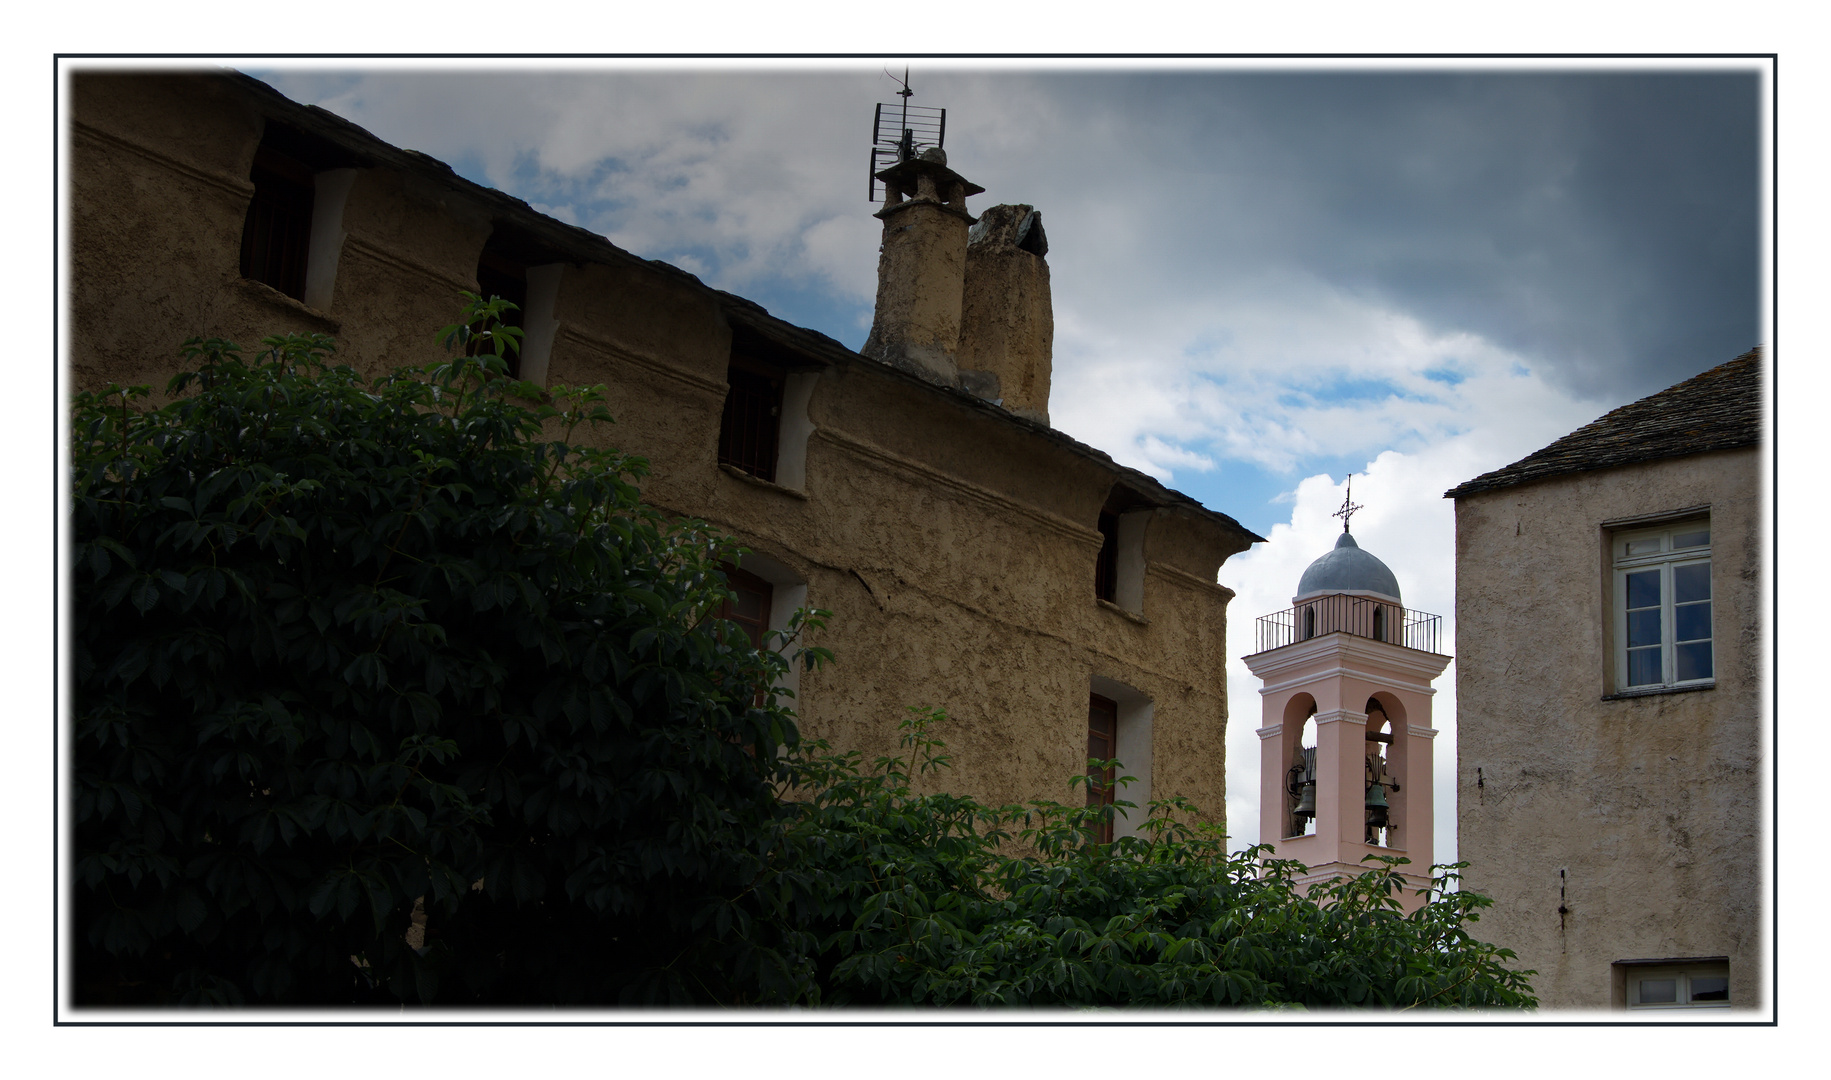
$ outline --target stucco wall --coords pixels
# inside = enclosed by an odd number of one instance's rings
[[[1066,780],[1084,766],[1090,680],[1110,678],[1151,698],[1153,794],[1184,793],[1219,820],[1225,809],[1225,612],[1231,593],[1214,582],[1221,560],[1248,544],[1248,534],[1172,499],[1148,512],[1141,611],[1125,613],[1093,597],[1098,513],[1124,472],[1100,455],[963,394],[836,348],[813,360],[805,477],[798,490],[760,482],[716,464],[735,302],[676,270],[583,242],[564,254],[554,313],[558,326],[546,374],[551,384],[606,384],[616,423],[599,438],[652,461],[644,496],[665,510],[712,520],[806,584],[806,603],[835,612],[821,643],[837,654],[832,668],[799,680],[804,731],[873,757],[893,750],[905,706],[944,706],[953,720],[942,732],[957,763],[945,786],[995,802],[1074,797]],[[318,330],[338,335],[341,358],[370,374],[443,355],[432,337],[452,315],[506,201],[416,165],[359,167],[344,211],[345,238],[329,309],[316,310],[239,276],[239,236],[252,188],[246,178],[269,102],[212,77],[77,76],[73,96],[71,378],[76,387],[135,382],[164,386],[184,336],[221,334],[250,346],[275,331]]]
[[[1612,963],[1624,960],[1729,956],[1733,1005],[1760,1005],[1763,970],[1762,864],[1769,845],[1761,829],[1761,450],[1751,449],[1698,455],[1588,473],[1465,497],[1457,502],[1458,836],[1467,887],[1496,899],[1474,932],[1517,951],[1547,1009],[1610,1009]],[[1605,522],[1708,504],[1711,529],[1715,687],[1610,700],[1611,573]]]

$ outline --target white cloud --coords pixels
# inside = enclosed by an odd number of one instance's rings
[[[269,74],[278,89],[346,116],[388,141],[418,149],[461,167],[480,168],[490,184],[596,231],[638,255],[677,263],[697,252],[709,284],[736,291],[766,278],[828,287],[865,302],[874,294],[876,225],[864,196],[868,114],[884,80],[874,71],[851,75],[724,73],[360,73],[353,75]]]
[[[1370,458],[1389,448],[1413,452],[1465,434],[1480,433],[1468,446],[1478,457],[1483,448],[1524,453],[1605,411],[1604,403],[1575,401],[1530,373],[1525,359],[1466,333],[1434,333],[1412,317],[1312,282],[1268,291],[1246,284],[1237,291],[1223,287],[1199,305],[1173,294],[1108,314],[1058,297],[1056,368],[1051,414],[1056,426],[1132,465],[1174,484],[1176,468],[1207,470],[1219,459],[1246,462],[1275,473],[1287,473],[1316,458]]]

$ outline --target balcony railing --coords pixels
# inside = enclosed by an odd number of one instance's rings
[[[1441,617],[1371,598],[1333,593],[1308,601],[1289,609],[1257,619],[1256,652],[1264,652],[1329,633],[1341,632],[1433,653],[1440,652]]]

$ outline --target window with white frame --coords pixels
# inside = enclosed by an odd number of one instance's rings
[[[1615,690],[1628,691],[1706,685],[1714,681],[1710,528],[1708,520],[1695,520],[1658,528],[1618,532],[1612,536],[1615,650]]]
[[[1119,809],[1100,840],[1105,843],[1119,837],[1147,835],[1142,828],[1152,795],[1152,722],[1154,709],[1151,697],[1136,688],[1096,674],[1091,678],[1087,751],[1089,758],[1118,759],[1119,769],[1089,774],[1105,786],[1126,778],[1131,782],[1107,788],[1103,802],[1089,801],[1089,805],[1104,805],[1119,800],[1135,803],[1136,809]]]
[[[1620,964],[1625,973],[1625,1004],[1630,1010],[1650,1009],[1726,1008],[1730,1005],[1728,964],[1721,961],[1696,961],[1664,964]]]

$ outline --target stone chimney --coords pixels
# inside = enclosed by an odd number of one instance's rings
[[[967,232],[975,220],[966,210],[965,199],[984,190],[947,168],[945,151],[933,147],[875,174],[886,186],[885,206],[875,216],[884,222],[874,323],[862,352],[943,385],[960,386],[956,355],[960,342],[962,305],[967,260]]]
[[[1015,414],[1047,424],[1052,368],[1053,316],[1046,241],[1040,214],[1029,205],[999,205],[986,210],[968,234],[960,339],[956,355],[961,387],[985,399],[996,401]]]

